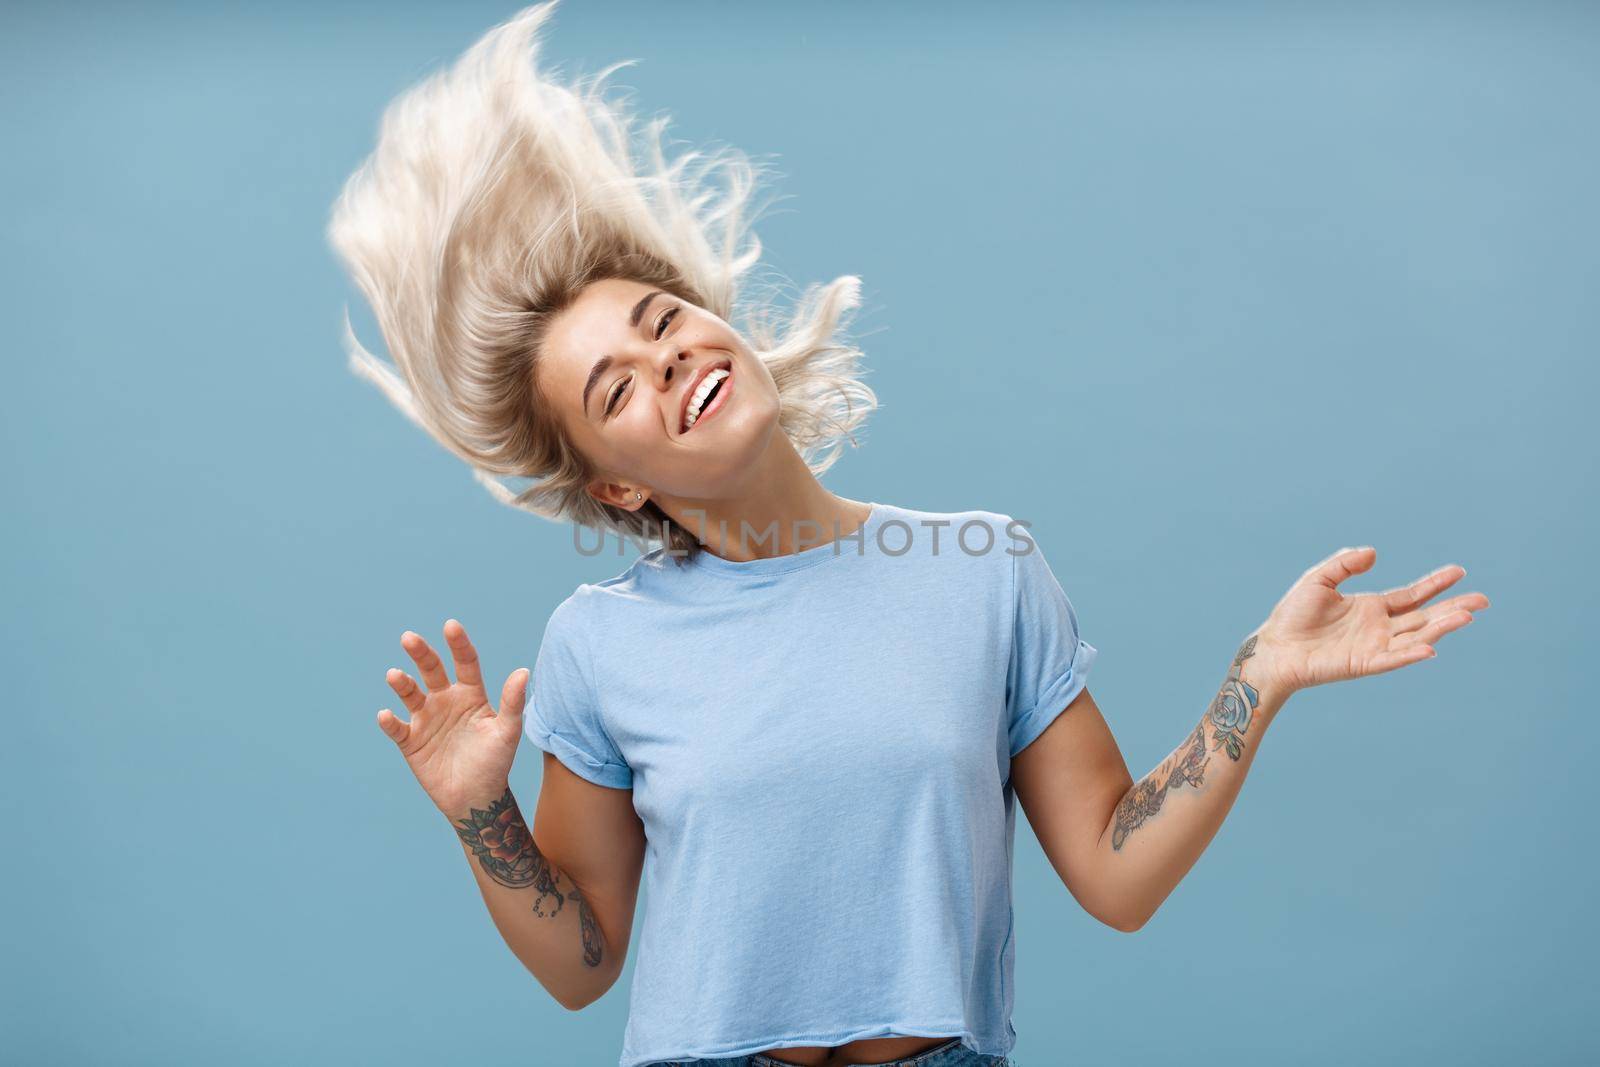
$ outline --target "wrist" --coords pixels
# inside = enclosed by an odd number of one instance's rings
[[[1252,654],[1241,663],[1242,677],[1259,693],[1262,706],[1269,708],[1269,715],[1303,686],[1297,681],[1299,673],[1294,666],[1293,659],[1286,646],[1276,638],[1270,627],[1264,624],[1254,632],[1247,642],[1253,641]]]
[[[505,780],[464,791],[438,804],[438,808],[453,827],[463,821],[470,822],[475,812],[487,812],[514,800],[510,792],[509,781]]]

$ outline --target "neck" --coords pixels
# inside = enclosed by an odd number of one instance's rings
[[[706,551],[735,562],[786,555],[836,540],[835,527],[839,536],[850,535],[864,523],[871,509],[869,504],[840,497],[823,487],[785,433],[777,432],[762,461],[736,494],[715,498],[655,498],[672,521],[694,535]]]

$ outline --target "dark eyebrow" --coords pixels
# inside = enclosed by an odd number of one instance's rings
[[[588,411],[590,394],[593,388],[613,362],[613,357],[607,355],[599,358],[591,368],[583,390],[582,405],[584,412]],[[645,295],[631,310],[629,318],[630,328],[637,328],[650,302],[656,297],[665,294],[660,290],[653,290]]]

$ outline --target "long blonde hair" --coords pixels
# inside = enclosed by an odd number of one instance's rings
[[[624,105],[603,99],[604,80],[628,60],[565,87],[537,70],[538,35],[558,4],[546,0],[489,31],[454,64],[397,96],[383,114],[376,148],[346,182],[333,208],[327,237],[373,309],[395,367],[378,359],[357,341],[345,308],[344,339],[352,371],[376,385],[394,405],[467,464],[498,501],[527,511],[693,552],[698,543],[651,504],[634,512],[597,502],[583,487],[595,477],[537,391],[539,353],[551,321],[590,283],[608,276],[635,279],[699,305],[734,325],[770,370],[781,398],[780,424],[815,474],[829,468],[879,401],[860,376],[861,352],[840,338],[845,316],[860,303],[860,278],[849,275],[806,289],[781,335],[772,322],[782,282],[764,283],[756,300],[739,297],[763,250],[746,212],[764,168],[733,148],[688,151],[668,162],[661,146],[667,117],[651,118],[640,134]],[[518,492],[501,481],[508,476],[539,480]]]

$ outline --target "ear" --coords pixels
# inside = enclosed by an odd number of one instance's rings
[[[615,483],[595,482],[586,487],[586,491],[595,499],[603,503],[626,510],[635,510],[643,505],[649,498],[637,499],[635,493],[642,494],[642,489],[619,485]]]

